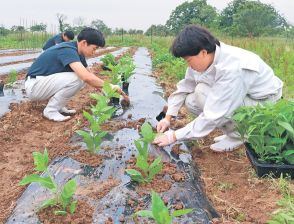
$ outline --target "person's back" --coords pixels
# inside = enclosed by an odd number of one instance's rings
[[[27,76],[45,76],[56,73],[65,72],[71,72],[73,71],[67,63],[66,65],[66,61],[71,60],[72,57],[79,57],[82,64],[87,68],[87,64],[84,56],[78,54],[77,46],[77,42],[65,42],[52,47],[51,47],[40,55],[32,65],[29,70],[27,74]]]
[[[51,47],[61,43],[64,42],[69,42],[69,41],[74,39],[74,33],[71,31],[66,31],[63,33],[61,33],[54,36],[48,40],[45,44],[42,49],[45,51],[46,50]]]

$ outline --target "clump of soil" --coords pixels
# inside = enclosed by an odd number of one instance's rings
[[[78,201],[77,207],[74,214],[70,214],[69,212],[65,215],[55,215],[54,212],[55,211],[59,209],[56,207],[49,207],[39,211],[38,214],[39,220],[44,224],[79,224],[92,223],[92,219],[93,209],[89,204],[83,201]]]
[[[83,163],[89,165],[93,167],[96,167],[102,164],[104,159],[104,157],[102,155],[90,153],[90,152],[86,150],[82,150],[77,154],[75,154],[71,155],[71,157],[81,163]]]
[[[138,130],[145,121],[145,119],[140,119],[138,120],[133,121],[125,120],[111,120],[105,123],[101,126],[102,130],[107,131],[115,132],[124,128],[127,128],[134,129]]]

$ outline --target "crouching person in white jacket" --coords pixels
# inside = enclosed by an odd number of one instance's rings
[[[213,35],[203,28],[193,25],[184,28],[178,35],[172,44],[171,51],[175,57],[183,57],[189,66],[186,71],[185,78],[177,84],[177,90],[168,97],[168,108],[165,118],[157,124],[157,131],[165,133],[154,140],[154,144],[161,146],[169,145],[177,140],[185,140],[202,138],[210,133],[216,128],[220,128],[225,134],[215,138],[215,143],[209,147],[216,152],[232,151],[242,144],[239,133],[235,129],[234,125],[231,118],[235,110],[241,106],[250,106],[269,101],[275,102],[282,97],[282,92],[283,82],[276,76],[271,68],[257,55],[251,52],[219,42]],[[167,131],[172,116],[176,116],[183,104],[198,117],[184,127],[175,131],[171,130]]]
[[[26,92],[29,98],[34,101],[46,100],[49,99],[49,102],[43,112],[43,116],[54,121],[65,121],[70,119],[70,116],[64,116],[64,114],[69,115],[75,114],[76,110],[67,109],[66,104],[86,83],[99,89],[103,88],[104,81],[88,70],[85,58],[93,55],[98,47],[102,47],[106,44],[104,38],[101,32],[92,28],[84,28],[77,37],[78,41],[61,43],[48,49],[41,54],[32,65],[27,73],[25,85]],[[112,87],[123,96],[125,101],[129,102],[128,96],[122,91],[120,87],[113,85]]]

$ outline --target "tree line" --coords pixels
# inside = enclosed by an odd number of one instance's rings
[[[90,26],[101,30],[106,36],[113,34],[121,35],[126,34],[141,34],[159,36],[167,36],[176,35],[185,25],[196,24],[218,32],[233,36],[245,36],[249,37],[268,36],[294,36],[294,26],[286,21],[286,20],[272,5],[263,3],[259,1],[245,0],[234,0],[227,5],[221,12],[218,12],[215,7],[208,4],[206,0],[194,0],[182,3],[174,9],[165,24],[161,24],[157,25],[153,24],[144,32],[143,30],[131,29],[127,30],[119,28],[112,29],[105,24],[101,19],[93,20],[90,24],[86,24],[84,19],[80,17],[74,19],[74,25],[67,24],[67,16],[62,14],[57,14],[58,26],[60,32],[69,29],[77,33],[86,26]],[[10,30],[0,25],[0,35],[6,35],[12,32],[23,32],[27,31],[36,32],[46,32],[47,26],[48,25],[42,23],[32,25],[28,30],[23,26],[12,26]]]

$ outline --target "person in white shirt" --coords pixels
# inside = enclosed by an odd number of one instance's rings
[[[282,97],[282,92],[283,82],[275,75],[273,71],[258,55],[243,49],[228,45],[217,40],[210,32],[203,28],[193,25],[189,25],[180,32],[174,41],[171,47],[172,54],[176,57],[183,57],[189,66],[186,71],[185,78],[177,84],[177,90],[170,95],[168,99],[168,108],[165,118],[160,121],[157,125],[157,131],[165,133],[155,139],[153,143],[161,146],[165,146],[173,143],[178,140],[185,140],[198,139],[208,135],[216,128],[220,128],[225,134],[215,138],[215,143],[210,146],[211,149],[218,152],[231,151],[239,147],[242,143],[239,133],[235,129],[234,125],[231,118],[235,110],[242,106],[250,106],[269,101],[275,102]],[[166,131],[169,127],[172,116],[176,116],[179,110],[185,104],[189,111],[197,116],[194,120],[186,125],[186,126],[175,131],[171,130]]]

